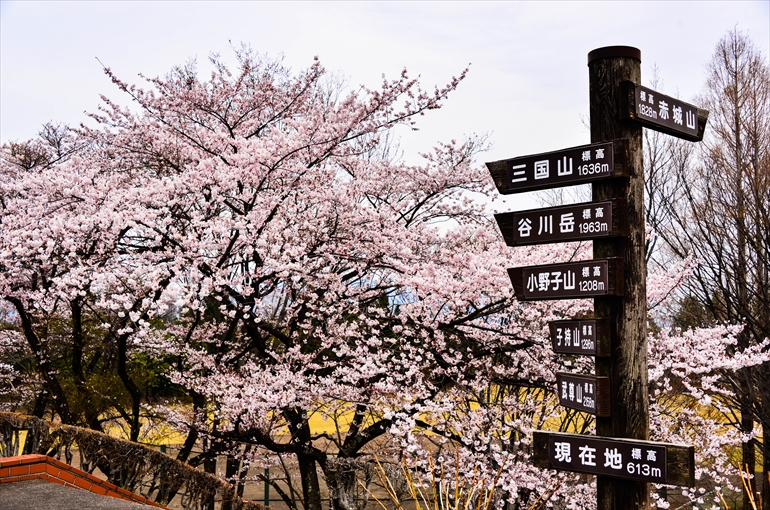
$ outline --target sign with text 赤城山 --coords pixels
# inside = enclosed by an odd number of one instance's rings
[[[647,87],[629,82],[623,82],[622,86],[624,89],[621,96],[626,103],[620,110],[621,118],[632,120],[639,123],[645,127],[691,141],[698,141],[702,140],[709,112],[691,104],[661,93]]]

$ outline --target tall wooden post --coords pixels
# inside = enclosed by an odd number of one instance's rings
[[[597,417],[597,436],[649,440],[649,406],[647,360],[647,323],[643,162],[642,143],[642,128],[639,124],[621,121],[619,111],[623,80],[641,84],[641,52],[635,47],[616,46],[597,49],[588,53],[591,143],[622,139],[628,141],[628,162],[631,172],[631,177],[595,182],[592,186],[593,201],[625,197],[628,208],[628,237],[605,240],[594,240],[593,259],[622,257],[625,269],[625,297],[598,297],[594,299],[595,316],[610,317],[612,333],[611,358],[596,358],[596,375],[609,377],[612,390],[610,418]],[[598,510],[649,510],[648,483],[600,476],[597,479]]]

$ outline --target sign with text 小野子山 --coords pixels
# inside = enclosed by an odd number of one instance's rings
[[[548,299],[570,299],[609,295],[614,296],[622,296],[624,292],[623,271],[623,261],[618,258],[605,259],[513,268],[507,270],[513,285],[515,294],[519,301],[528,301]]]

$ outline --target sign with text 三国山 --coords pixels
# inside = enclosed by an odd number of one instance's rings
[[[549,322],[550,338],[552,343],[553,351],[558,354],[590,355],[604,357],[610,356],[610,345],[611,341],[610,322],[606,317],[597,319],[569,320],[553,321]]]
[[[518,246],[593,239],[604,237],[621,236],[626,233],[625,216],[625,199],[616,199],[611,201],[595,202],[524,211],[495,214],[495,219],[508,246]]]
[[[584,375],[560,373],[556,374],[557,384],[556,390],[560,405],[568,408],[586,412],[601,417],[610,417],[610,383],[609,378],[590,375]]]
[[[622,296],[624,292],[623,271],[623,261],[618,258],[512,268],[506,269],[512,282],[517,299],[521,301],[528,301],[550,299],[564,299],[587,298],[597,296]]]
[[[626,144],[621,141],[613,141],[575,147],[547,153],[532,155],[486,163],[500,194],[508,194],[580,184],[597,180],[626,175],[625,154]]]
[[[663,94],[647,87],[629,82],[625,82],[621,85],[625,88],[621,96],[627,103],[621,110],[621,118],[631,119],[649,128],[691,141],[698,141],[702,140],[709,112],[691,104]]]

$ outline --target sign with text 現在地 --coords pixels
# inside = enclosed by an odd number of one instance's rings
[[[519,301],[527,301],[551,299],[565,299],[586,298],[598,296],[624,296],[623,267],[623,261],[619,258],[606,259],[533,266],[513,268],[507,270],[513,285],[515,294]]]
[[[491,174],[498,190],[502,194],[508,194],[573,185],[590,182],[595,180],[626,175],[626,151],[627,143],[623,141],[612,141],[570,148],[558,151],[520,157],[487,163],[487,167]]]
[[[626,235],[625,209],[625,199],[616,199],[611,201],[595,202],[523,211],[495,214],[495,219],[508,246],[530,245],[583,240],[588,240],[605,237]]]
[[[684,485],[692,486],[694,482],[692,457],[694,452],[692,447],[647,441],[624,439],[617,439],[583,435],[556,433],[537,432],[533,434],[533,458],[535,466],[652,483]]]
[[[629,82],[623,82],[624,89],[621,96],[627,104],[621,107],[621,117],[633,120],[648,128],[691,141],[702,141],[703,135],[709,112],[693,105],[643,86]]]

